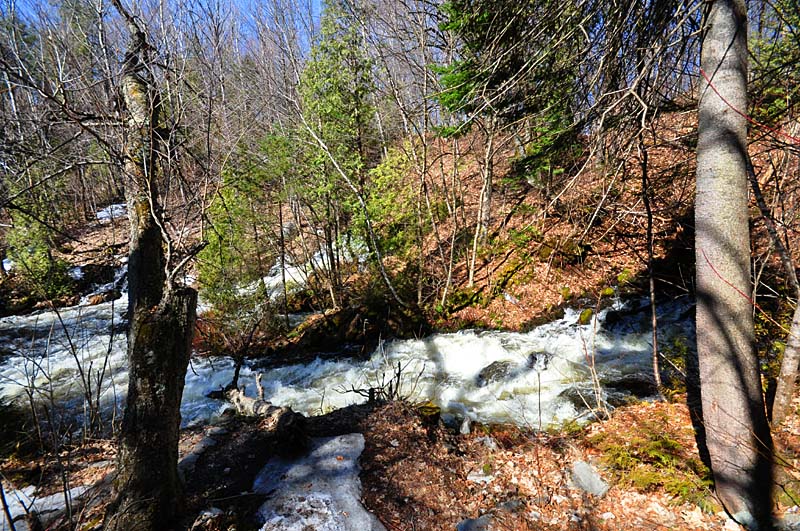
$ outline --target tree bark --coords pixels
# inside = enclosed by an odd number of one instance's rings
[[[118,0],[112,2],[128,24],[130,42],[122,68],[121,90],[127,115],[123,165],[126,177],[126,194],[130,223],[130,243],[128,269],[130,326],[128,339],[129,387],[119,442],[117,473],[114,483],[114,496],[106,515],[105,530],[145,530],[169,528],[180,513],[182,505],[182,490],[177,469],[180,407],[195,321],[197,293],[189,288],[173,286],[168,273],[168,237],[161,224],[158,190],[160,168],[157,160],[162,146],[158,133],[160,101],[152,70],[151,50],[143,30]]]
[[[697,348],[699,360],[703,417],[717,495],[733,519],[749,528],[771,529],[772,445],[765,411],[755,345],[752,309],[747,183],[747,141],[746,120],[737,110],[746,110],[747,66],[746,8],[743,0],[717,0],[709,5],[701,61],[702,68],[712,81],[701,85],[697,155],[697,188],[695,212],[697,280]]]
[[[182,505],[182,488],[177,471],[180,418],[180,406],[191,345],[197,296],[194,290],[187,288],[176,288],[167,294],[163,303],[156,307],[139,307],[134,310],[129,338],[129,389],[120,437],[117,476],[114,483],[115,493],[112,512],[106,522],[106,529],[123,530],[163,529],[168,527],[180,513]]]

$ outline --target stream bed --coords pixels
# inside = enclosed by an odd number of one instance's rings
[[[622,402],[632,393],[644,397],[652,387],[650,311],[644,299],[616,303],[594,316],[588,324],[579,324],[579,311],[567,309],[563,317],[525,333],[474,330],[437,334],[414,340],[398,340],[383,343],[366,362],[329,353],[311,363],[259,369],[257,361],[243,368],[239,385],[247,385],[247,394],[255,394],[255,373],[262,371],[266,400],[312,416],[366,400],[369,388],[386,390],[390,384],[399,396],[418,402],[431,401],[442,409],[445,420],[456,422],[511,423],[536,429],[589,417],[593,410]],[[0,319],[0,399],[50,403],[57,418],[71,419],[79,425],[90,395],[104,412],[120,414],[127,387],[125,320],[127,301],[125,293],[116,300]],[[228,406],[205,395],[229,383],[234,368],[231,358],[193,358],[187,374],[182,409],[183,425],[206,422]],[[662,346],[682,337],[689,346],[695,344],[691,300],[679,299],[659,305],[659,335]],[[398,368],[401,375],[399,387],[396,380]]]

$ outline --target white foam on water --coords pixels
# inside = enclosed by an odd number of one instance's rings
[[[181,411],[183,425],[208,421],[221,414],[230,404],[218,400],[210,399],[206,396],[209,392],[223,388],[230,383],[234,370],[234,361],[229,358],[193,358],[190,363],[185,380]],[[248,367],[242,367],[240,375],[243,381],[251,382],[251,372]]]
[[[78,306],[23,316],[12,316],[0,320],[0,352],[6,354],[0,366],[0,398],[11,399],[27,397],[30,392],[37,400],[53,405],[62,412],[78,413],[82,411],[87,385],[94,401],[99,394],[101,407],[112,407],[119,404],[120,391],[125,389],[127,380],[125,351],[126,345],[125,335],[121,330],[127,306],[127,296],[93,306]]]
[[[354,389],[366,390],[387,382],[399,364],[403,372],[400,394],[414,401],[432,400],[446,413],[482,422],[508,422],[531,427],[546,426],[581,417],[586,409],[576,404],[573,390],[586,391],[592,388],[592,367],[600,379],[650,371],[650,331],[642,330],[617,334],[603,330],[602,325],[606,312],[602,312],[587,325],[579,325],[579,311],[567,310],[563,318],[525,333],[468,331],[433,335],[423,339],[388,342],[365,362],[349,360],[318,360],[306,365],[293,365],[264,371],[265,398],[277,405],[286,406],[307,414],[317,414],[364,401],[366,397],[350,391]],[[494,364],[502,369],[494,378],[486,374]],[[596,398],[585,396],[588,407],[596,407]],[[667,315],[667,326],[683,327],[683,323],[673,323]],[[687,309],[685,303],[677,309]]]
[[[317,359],[307,364],[264,369],[265,399],[312,416],[366,400],[367,389],[387,385],[399,364],[402,374],[399,395],[414,401],[433,401],[447,414],[482,422],[509,422],[525,426],[542,427],[580,417],[586,410],[575,399],[575,390],[586,391],[592,389],[592,367],[602,380],[633,374],[647,374],[650,369],[650,332],[640,326],[616,326],[614,332],[603,329],[606,312],[601,312],[587,325],[579,325],[579,312],[567,309],[563,318],[523,333],[470,330],[386,343],[366,361],[347,359]],[[78,362],[94,386],[101,371],[106,375],[100,391],[102,407],[122,406],[127,388],[126,343],[124,332],[110,333],[115,326],[119,331],[127,309],[127,297],[93,306],[79,306],[0,320],[0,398],[24,397],[26,391],[36,386],[38,398],[55,400],[79,412],[83,405],[83,389]],[[225,403],[205,397],[208,392],[228,385],[233,373],[233,361],[228,358],[194,359],[187,373],[182,408],[184,424],[203,421],[221,413]],[[692,325],[684,320],[688,303],[675,303],[661,309],[665,329],[690,330]],[[254,370],[245,365],[240,373],[240,385],[248,385],[247,394],[255,396]],[[595,398],[586,398],[588,407],[594,406]]]
[[[79,306],[31,315],[0,318],[0,351],[7,353],[7,357],[0,363],[0,397],[7,400],[27,397],[26,392],[34,389],[35,398],[49,403],[53,401],[76,414],[82,412],[85,390],[84,381],[90,381],[95,397],[97,382],[101,381],[100,396],[101,409],[122,408],[127,391],[127,339],[123,327],[127,310],[127,295],[119,299],[92,306]],[[208,419],[221,412],[223,403],[205,397],[208,392],[228,384],[233,374],[233,361],[227,358],[211,359],[194,359],[186,375],[182,412],[184,423]],[[246,378],[251,374],[249,368],[243,368],[242,376]]]

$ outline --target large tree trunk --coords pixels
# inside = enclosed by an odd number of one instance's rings
[[[744,0],[718,0],[710,4],[701,60],[703,70],[712,81],[701,86],[697,159],[696,232],[697,290],[697,346],[699,361],[703,417],[716,491],[725,508],[737,522],[752,528],[771,528],[772,444],[765,411],[755,347],[751,297],[751,280],[748,218],[747,153],[746,120],[736,110],[746,110],[747,66],[746,9]]]
[[[180,406],[190,351],[195,318],[197,295],[193,289],[173,286],[167,273],[166,236],[159,221],[158,185],[160,168],[157,159],[161,145],[157,132],[160,102],[151,70],[150,48],[143,30],[116,0],[114,4],[127,21],[131,42],[123,64],[121,89],[127,113],[124,165],[126,177],[126,190],[131,230],[128,268],[130,328],[128,338],[129,387],[119,443],[117,476],[114,485],[114,498],[107,513],[105,529],[118,530],[168,529],[181,510],[182,491],[177,469]]]
[[[190,351],[196,302],[196,291],[186,288],[179,288],[171,291],[157,308],[137,308],[132,318],[129,340],[129,357],[130,383],[120,439],[117,476],[115,482],[114,514],[106,522],[106,529],[131,530],[164,529],[180,514],[182,502],[182,489],[177,470],[180,417],[180,406]]]

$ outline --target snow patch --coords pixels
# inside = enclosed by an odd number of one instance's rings
[[[359,475],[358,459],[364,448],[364,438],[362,434],[355,433],[336,437],[314,439],[309,456],[293,461],[281,459],[272,459],[259,474],[254,482],[254,491],[273,495],[259,508],[259,515],[265,523],[260,531],[303,531],[310,529],[321,531],[386,531],[379,520],[361,505],[361,486]]]
[[[30,512],[35,512],[41,515],[52,512],[64,510],[66,506],[64,493],[60,492],[52,495],[38,498],[34,495],[35,489],[32,485],[23,489],[6,492],[6,499],[13,520]],[[89,489],[85,486],[78,486],[69,490],[68,495],[70,500],[80,499]],[[27,531],[29,526],[22,520],[14,521],[15,531]],[[0,522],[0,531],[10,530],[6,517],[1,517]]]
[[[114,219],[122,218],[127,216],[127,205],[123,203],[110,205],[96,212],[96,218],[102,222],[108,222]]]

